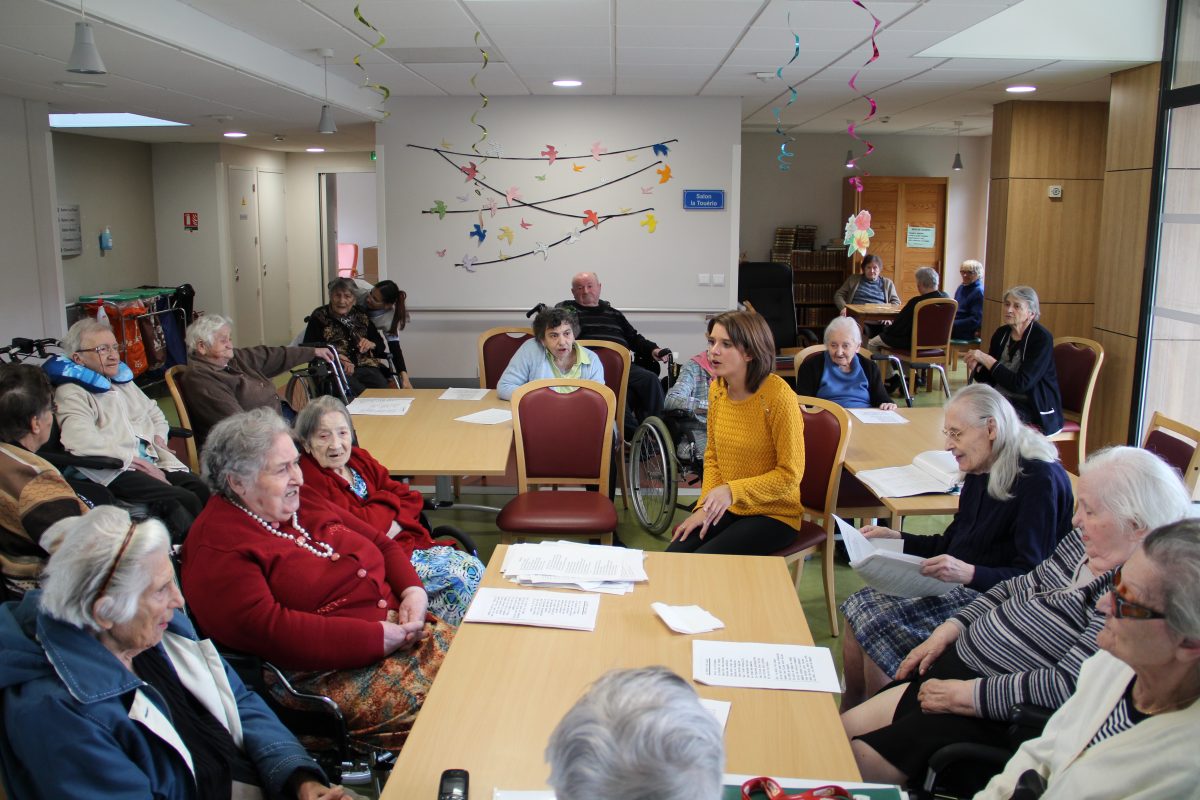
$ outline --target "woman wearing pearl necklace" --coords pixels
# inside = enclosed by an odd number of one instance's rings
[[[323,506],[300,511],[300,457],[284,420],[265,408],[222,420],[210,433],[203,455],[203,472],[215,495],[191,529],[183,550],[183,588],[189,604],[204,632],[223,645],[262,656],[286,671],[295,688],[332,697],[344,711],[351,736],[366,747],[399,751],[453,637],[453,628],[427,613],[428,597],[403,548],[373,527]]]

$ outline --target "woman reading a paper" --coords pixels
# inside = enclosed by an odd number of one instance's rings
[[[959,586],[940,596],[909,598],[892,596],[869,587],[854,593],[840,606],[850,628],[842,646],[846,685],[841,710],[851,709],[891,680],[904,657],[954,612],[1000,582],[1025,573],[1041,563],[1070,530],[1073,498],[1069,477],[1057,460],[1055,446],[1035,431],[1021,423],[1010,404],[993,388],[974,384],[959,391],[945,408],[945,445],[965,475],[957,511],[952,522],[940,536],[913,535],[878,526],[865,526],[861,532],[869,538],[903,539],[904,552],[926,558],[921,573]]]
[[[842,716],[864,779],[894,783],[924,776],[929,757],[947,743],[970,742],[1007,745],[1008,716],[1013,705],[1025,702],[1056,709],[1072,695],[1084,661],[1098,650],[1097,637],[1106,620],[1097,605],[1113,586],[1113,572],[1132,556],[1148,531],[1183,518],[1189,510],[1188,494],[1178,474],[1153,454],[1137,448],[1116,447],[1093,454],[1082,467],[1073,530],[1047,560],[1030,572],[997,585],[938,627],[902,661],[897,674],[898,682]]]

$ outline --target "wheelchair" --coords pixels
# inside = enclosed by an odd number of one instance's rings
[[[695,421],[688,412],[667,411],[662,418],[650,416],[636,430],[631,440],[629,458],[629,479],[635,516],[643,529],[656,536],[663,534],[669,527],[676,510],[690,510],[692,505],[677,502],[679,479],[683,478],[690,486],[700,484],[703,474],[703,449],[696,440],[696,428],[688,423]]]

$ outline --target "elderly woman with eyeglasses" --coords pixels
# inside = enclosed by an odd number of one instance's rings
[[[960,269],[961,285],[956,289],[954,298],[958,304],[951,335],[955,339],[972,339],[978,335],[982,321],[984,296],[982,278],[984,265],[976,259],[969,259],[962,262]]]
[[[1097,650],[1097,636],[1105,622],[1095,605],[1111,590],[1114,571],[1133,556],[1148,531],[1186,516],[1189,506],[1188,495],[1178,474],[1152,453],[1137,448],[1116,447],[1093,454],[1083,466],[1077,489],[1076,529],[1060,543],[1050,558],[1029,573],[997,585],[935,629],[931,636],[907,655],[896,673],[897,682],[842,717],[864,779],[896,783],[924,777],[929,757],[944,745],[958,741],[1005,745],[1010,708],[1019,702],[1058,708],[1074,690],[1083,662]]]
[[[922,574],[961,585],[940,596],[906,598],[891,596],[869,587],[854,593],[841,606],[849,629],[842,642],[845,685],[841,710],[848,711],[890,681],[906,655],[955,612],[1003,581],[1026,573],[1044,561],[1071,529],[1073,498],[1069,477],[1059,462],[1053,444],[1019,421],[1010,404],[989,386],[973,385],[958,391],[945,408],[945,441],[964,477],[956,515],[939,537],[905,533],[870,524],[861,530],[869,538],[903,539],[903,552],[923,557]]]
[[[458,625],[466,611],[482,578],[484,566],[476,556],[434,542],[420,517],[423,504],[422,495],[404,483],[393,480],[386,469],[366,451],[352,444],[353,428],[349,412],[339,399],[328,396],[313,399],[298,415],[294,429],[303,451],[300,462],[305,484],[301,492],[301,505],[333,506],[340,514],[351,516],[378,531],[382,531],[405,551],[429,595],[429,611],[451,625]]]
[[[1147,535],[1143,543],[1113,575],[1113,587],[1097,604],[1105,622],[1096,639],[1101,651],[1083,664],[1075,693],[1050,720],[1041,736],[1023,744],[1001,773],[976,798],[980,800],[1008,800],[1021,776],[1035,777],[1046,784],[1043,800],[1149,800],[1196,797],[1200,780],[1200,764],[1195,757],[1197,733],[1200,729],[1200,568],[1200,520],[1188,519],[1161,527]]]
[[[0,608],[0,686],[3,690],[6,735],[0,741],[0,757],[11,797],[162,798],[166,799],[295,797],[301,800],[335,800],[346,796],[341,788],[328,788],[323,772],[256,694],[248,690],[207,641],[199,641],[186,617],[169,554],[169,535],[157,519],[134,523],[123,509],[101,506],[84,516],[58,521],[45,535],[52,552],[42,588]]]
[[[309,343],[327,343],[335,348],[346,371],[351,390],[356,396],[368,388],[386,388],[389,384],[390,369],[387,363],[387,347],[378,330],[371,321],[367,310],[357,304],[355,292],[357,288],[353,280],[348,278],[339,278],[331,283],[329,289],[329,302],[315,309],[309,317],[303,339]]]
[[[427,613],[428,597],[402,546],[375,527],[326,507],[301,507],[300,492],[304,480],[298,452],[285,421],[265,408],[227,418],[212,430],[203,455],[203,472],[215,495],[195,524],[182,551],[182,581],[192,612],[205,633],[225,645],[266,658],[286,672],[292,685],[301,691],[332,697],[340,706],[353,740],[367,748],[398,751],[406,738],[453,637],[454,628]]]

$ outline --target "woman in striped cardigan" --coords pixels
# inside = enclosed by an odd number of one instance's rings
[[[1126,561],[1149,530],[1185,517],[1190,502],[1180,476],[1156,456],[1137,448],[1115,447],[1094,454],[1083,466],[1077,489],[1076,529],[1059,544],[1052,556],[1031,572],[996,585],[934,630],[933,634],[903,660],[894,683],[841,717],[864,780],[905,784],[908,778],[924,776],[929,757],[944,745],[957,742],[1006,743],[1007,716],[1014,703],[1031,703],[1057,709],[1073,692],[1082,663],[1097,650],[1096,635],[1105,623],[1095,604],[1111,590],[1112,570]]]

